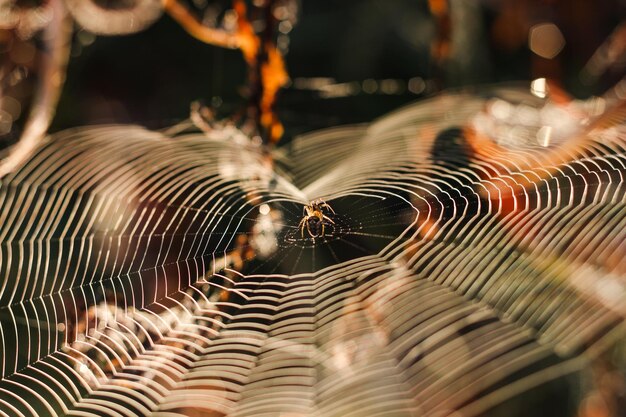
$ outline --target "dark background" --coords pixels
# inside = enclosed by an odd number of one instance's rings
[[[596,79],[584,81],[580,73],[592,55],[613,32],[625,16],[626,2],[618,0],[568,0],[450,1],[453,18],[452,37],[461,43],[440,66],[432,56],[431,48],[437,36],[438,24],[430,13],[427,0],[302,0],[299,4],[298,21],[289,35],[288,70],[294,83],[280,94],[278,109],[287,130],[286,140],[300,132],[338,124],[368,121],[404,104],[446,88],[497,82],[525,80],[546,76],[558,81],[566,91],[580,98],[602,93],[624,75],[623,59]],[[209,46],[191,37],[168,16],[164,16],[146,31],[131,35],[108,37],[77,33],[63,93],[52,127],[53,131],[79,125],[103,123],[138,123],[153,128],[168,126],[188,116],[190,102],[201,99],[210,104],[222,104],[216,108],[220,116],[225,117],[237,110],[244,102],[241,91],[246,81],[246,68],[239,52]],[[395,92],[354,93],[346,97],[326,98],[317,93],[296,88],[296,80],[311,77],[332,77],[337,83],[350,82],[359,87],[366,79],[394,79],[400,85]],[[562,51],[553,59],[541,58],[530,51],[528,43],[528,29],[537,23],[555,23],[562,32],[566,42]],[[407,90],[408,81],[419,76],[425,81],[425,89],[417,94]]]

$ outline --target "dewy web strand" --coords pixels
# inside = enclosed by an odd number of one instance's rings
[[[0,414],[15,416],[56,415],[93,416],[190,416],[200,413],[229,416],[279,415],[354,416],[385,414],[415,416],[478,415],[492,406],[572,371],[623,331],[626,302],[625,261],[626,133],[621,103],[607,103],[605,114],[590,114],[587,125],[574,116],[566,136],[555,127],[548,139],[542,125],[516,120],[515,105],[537,112],[536,121],[552,105],[515,90],[499,90],[490,95],[448,94],[403,109],[366,126],[349,126],[308,134],[275,151],[280,169],[269,163],[266,155],[235,128],[173,137],[129,125],[74,129],[56,134],[43,143],[23,168],[0,182]],[[327,204],[311,222],[324,221],[324,231],[303,228],[303,208],[320,198]],[[506,102],[509,114],[491,111]],[[571,109],[577,115],[587,107]]]

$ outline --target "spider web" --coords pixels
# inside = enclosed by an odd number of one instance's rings
[[[573,371],[622,333],[626,310],[624,113],[622,101],[606,98],[603,110],[590,101],[557,107],[517,90],[501,90],[486,94],[453,93],[415,104],[367,125],[335,128],[303,136],[269,155],[234,128],[173,136],[128,125],[79,128],[52,135],[20,170],[0,182],[0,415],[152,416],[351,416],[475,416],[514,396]],[[337,212],[324,235],[313,239],[298,228],[304,204],[321,197]]]

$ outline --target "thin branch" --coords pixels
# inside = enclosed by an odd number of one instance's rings
[[[165,11],[175,20],[191,35],[195,38],[208,44],[231,49],[235,49],[240,47],[240,43],[238,35],[221,30],[208,27],[202,24],[196,17],[192,15],[188,9],[177,0],[163,0],[163,6]]]
[[[40,67],[41,71],[32,108],[19,141],[11,150],[8,156],[0,162],[0,178],[17,169],[33,152],[44,136],[54,115],[61,88],[65,79],[65,68],[68,60],[70,48],[69,44],[72,26],[63,0],[51,0],[49,5],[52,18],[42,33],[44,44],[47,49],[42,52],[41,63]]]

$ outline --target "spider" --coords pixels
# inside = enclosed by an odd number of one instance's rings
[[[300,228],[302,238],[304,238],[304,232],[305,226],[307,231],[312,238],[320,237],[324,236],[325,229],[325,225],[330,224],[335,224],[334,221],[324,214],[323,210],[327,209],[334,214],[335,213],[331,206],[321,199],[320,199],[309,202],[309,204],[304,206],[303,211],[303,217],[299,224],[299,230]]]

